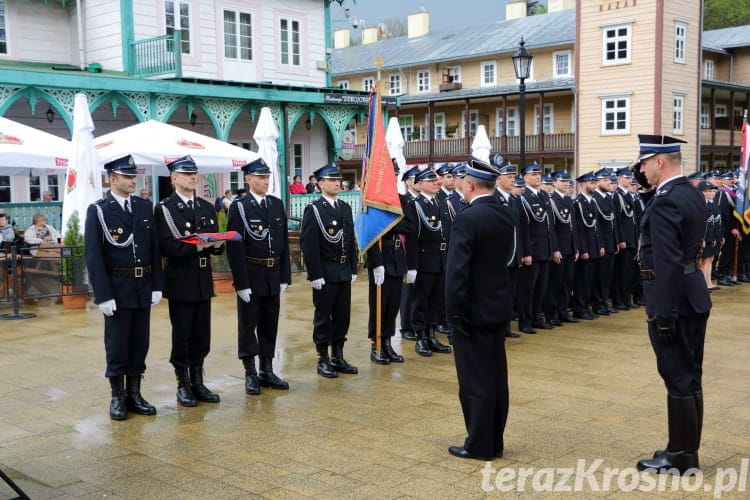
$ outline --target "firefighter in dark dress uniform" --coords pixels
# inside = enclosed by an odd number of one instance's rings
[[[180,241],[181,237],[196,233],[217,232],[217,217],[213,204],[195,195],[198,168],[189,155],[167,164],[175,191],[156,206],[155,217],[161,252],[166,259],[164,274],[164,296],[168,299],[170,320],[172,325],[172,347],[170,361],[174,367],[177,380],[177,402],[183,406],[191,407],[196,406],[198,401],[213,403],[219,402],[219,396],[208,389],[203,382],[203,363],[210,350],[211,330],[211,298],[215,295],[210,258],[223,252],[223,242],[194,245]]]
[[[96,303],[104,315],[104,335],[107,366],[105,374],[109,379],[112,393],[109,413],[112,420],[125,420],[129,411],[144,415],[156,415],[156,408],[144,400],[140,392],[141,378],[146,368],[145,360],[149,346],[151,306],[158,304],[162,296],[162,267],[151,202],[130,195],[135,192],[137,169],[132,157],[129,155],[105,164],[112,189],[105,197],[88,207],[85,230],[85,256],[89,278],[93,288]]]
[[[411,296],[417,273],[416,268],[416,258],[407,271],[406,279],[402,284],[399,310],[400,322],[400,331],[403,339],[408,340],[415,341],[416,337],[411,326]],[[421,170],[417,167],[413,167],[402,174],[402,180],[406,186],[407,192],[400,196],[403,208],[411,212],[415,221],[416,215],[414,200],[419,196],[419,192],[415,186],[414,180],[416,176]],[[416,245],[412,245],[412,248],[407,248],[408,252],[414,251],[413,255],[416,255]]]
[[[347,203],[336,198],[341,189],[341,172],[333,165],[326,165],[314,172],[321,191],[321,197],[306,206],[301,224],[301,246],[309,280],[313,289],[314,319],[313,339],[319,358],[316,371],[323,377],[334,378],[340,373],[355,374],[359,371],[344,359],[343,350],[350,322],[351,304],[351,286],[357,277],[357,265],[358,253],[354,232],[352,209]],[[329,345],[331,349],[330,359],[328,353]]]
[[[442,318],[440,312],[443,308],[445,297],[445,270],[450,226],[451,220],[446,201],[438,199],[435,194],[439,191],[438,176],[429,168],[418,174],[415,180],[420,187],[421,195],[414,201],[417,214],[417,237],[418,241],[417,274],[412,292],[411,305],[411,314],[412,328],[417,336],[415,351],[422,356],[431,356],[433,352],[450,353],[452,348],[439,342],[435,334],[435,329]]]
[[[280,296],[291,283],[291,273],[286,212],[281,199],[268,194],[271,170],[260,157],[242,168],[249,192],[243,199],[234,201],[229,209],[227,229],[235,231],[242,235],[243,240],[228,243],[227,252],[237,294],[238,326],[238,355],[245,369],[245,390],[248,395],[259,395],[262,387],[288,391],[289,384],[277,376],[273,370],[280,306]],[[260,354],[260,375],[256,370],[255,358]]]
[[[592,198],[595,188],[596,181],[593,173],[589,172],[576,179],[580,190],[574,205],[574,222],[577,233],[577,243],[578,259],[575,265],[575,273],[572,305],[574,319],[594,320],[594,316],[591,307],[593,296],[593,279],[597,261],[604,255],[604,251],[597,222],[597,213]]]
[[[614,309],[626,310],[636,307],[629,302],[631,297],[635,255],[637,248],[637,232],[634,206],[628,190],[632,177],[632,170],[627,166],[616,171],[618,186],[613,195],[615,221],[619,236],[619,251],[615,258],[611,296]]]
[[[452,173],[454,181],[455,187],[452,193],[448,196],[447,201],[451,206],[454,214],[456,214],[460,212],[468,206],[468,204],[465,200],[461,191],[461,181],[466,175],[466,169],[465,164],[461,164],[453,168]]]
[[[704,277],[696,263],[700,250],[708,212],[704,198],[681,173],[681,140],[659,135],[639,135],[640,151],[636,169],[645,188],[653,186],[643,219],[639,255],[645,297],[649,336],[657,361],[657,368],[667,388],[667,405],[669,440],[665,450],[658,450],[651,459],[642,460],[637,463],[638,470],[652,469],[663,473],[675,469],[681,473],[690,473],[699,467],[698,449],[700,445],[703,414],[702,369],[704,341],[711,304]]]
[[[393,349],[391,340],[395,332],[396,317],[399,311],[402,284],[409,268],[416,269],[415,228],[416,216],[413,204],[405,194],[400,197],[404,217],[390,230],[382,236],[380,244],[374,244],[367,250],[366,259],[369,282],[369,306],[368,337],[372,342],[370,359],[377,364],[388,364],[392,362],[402,363],[405,359]],[[381,352],[376,349],[376,286],[381,286]],[[397,174],[398,166],[394,160],[393,165]]]
[[[570,299],[573,285],[575,265],[578,256],[573,207],[573,200],[565,194],[571,182],[571,176],[565,171],[556,171],[552,176],[555,189],[550,196],[550,203],[558,245],[562,258],[559,263],[550,262],[547,298],[545,309],[545,319],[554,326],[561,326],[564,322],[573,323],[578,322],[577,318],[571,318],[569,314]]]
[[[597,187],[592,196],[592,202],[598,219],[597,224],[605,254],[597,262],[594,272],[593,295],[593,304],[594,312],[598,315],[608,315],[619,311],[609,306],[608,301],[614,268],[615,256],[619,251],[619,234],[616,222],[612,198],[609,194],[611,183],[609,170],[604,168],[594,173]]]
[[[509,409],[509,396],[505,336],[509,330],[512,317],[512,294],[508,271],[514,260],[514,229],[511,211],[500,203],[494,189],[498,172],[498,168],[476,159],[469,159],[468,174],[464,181],[465,196],[471,205],[458,215],[451,231],[451,244],[448,254],[446,297],[446,309],[454,334],[455,362],[459,388],[459,397],[465,421],[467,436],[462,445],[447,448],[450,454],[460,458],[492,460],[503,455],[504,445],[503,436]]]

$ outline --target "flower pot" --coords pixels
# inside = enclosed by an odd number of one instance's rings
[[[223,272],[214,272],[213,276],[215,292],[218,293],[233,293],[234,291],[233,281],[231,273]]]
[[[88,302],[89,296],[87,293],[81,294],[73,294],[73,287],[63,285],[62,290],[62,302],[64,307],[68,309],[85,309],[86,303]]]

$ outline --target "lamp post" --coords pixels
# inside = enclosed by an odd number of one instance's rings
[[[528,53],[525,48],[525,43],[522,36],[520,41],[518,50],[512,59],[516,76],[519,81],[519,112],[520,116],[519,167],[521,170],[526,166],[525,151],[525,79],[530,76],[530,69],[533,56]]]

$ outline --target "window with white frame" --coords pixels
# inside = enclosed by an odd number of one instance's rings
[[[362,90],[367,91],[371,91],[371,89],[375,87],[375,79],[372,77],[365,77],[367,78],[363,78]]]
[[[418,92],[430,92],[430,70],[419,70],[417,73],[417,88]]]
[[[446,139],[445,124],[445,115],[444,111],[439,113],[435,113],[433,121],[434,123],[433,129],[434,131],[434,140]]]
[[[707,104],[701,104],[700,123],[700,129],[706,129],[710,128],[710,123],[709,108]]]
[[[481,86],[491,86],[497,84],[497,67],[495,61],[485,61],[480,63],[480,69],[481,73],[480,78]]]
[[[49,191],[53,194],[53,199],[57,200],[61,200],[59,189],[60,184],[58,175],[49,175],[37,176],[31,175],[29,178],[29,200],[34,201],[42,201],[42,192]]]
[[[726,117],[727,115],[727,106],[723,104],[716,104],[715,109],[715,117]]]
[[[505,120],[504,118],[505,112],[504,108],[496,108],[495,117],[495,137],[501,137],[504,133],[504,128]]]
[[[398,117],[399,121],[400,129],[405,141],[411,141],[414,130],[413,121],[413,115],[402,115]]]
[[[229,178],[229,188],[234,192],[232,193],[237,193],[240,188],[244,188],[244,179],[241,172],[231,171]]]
[[[518,124],[519,117],[518,108],[514,106],[507,109],[506,117],[507,117],[506,135],[510,137],[514,137],[520,135]]]
[[[605,97],[601,98],[602,115],[602,122],[601,133],[604,135],[612,135],[629,133],[629,126],[630,96],[620,96],[618,97]]]
[[[0,176],[0,202],[4,203],[8,203],[12,201],[11,180],[11,176]]]
[[[479,112],[476,110],[469,110],[469,136],[473,138],[476,134],[477,128],[479,124]],[[466,137],[465,125],[466,121],[466,113],[465,110],[462,114],[462,137]]]
[[[684,94],[675,94],[673,97],[673,134],[683,134],[683,129],[684,105],[685,96]]]
[[[252,18],[251,13],[225,9],[223,12],[224,28],[224,54],[226,59],[231,59],[243,61],[253,61]]]
[[[448,76],[451,83],[457,83],[461,82],[461,70],[460,66],[452,66],[446,67],[444,73]]]
[[[714,61],[707,58],[704,62],[704,79],[711,80],[715,79],[714,78]]]
[[[631,24],[611,26],[603,28],[603,65],[611,65],[629,63],[631,59]]]
[[[338,82],[338,86],[341,90],[342,89],[348,90],[350,88],[348,80],[342,80]]]
[[[181,52],[184,54],[191,54],[191,48],[190,11],[190,2],[186,0],[165,0],[165,22],[166,34],[170,35],[176,30],[181,30]]]
[[[682,22],[677,22],[675,26],[675,49],[674,60],[676,63],[680,63],[684,64],[686,62],[685,57],[686,37],[687,27],[686,23]]]
[[[7,19],[6,1],[0,0],[0,54],[8,54],[8,40],[6,19]]]
[[[571,51],[568,50],[564,51],[559,51],[553,52],[553,77],[557,78],[566,77],[570,77],[572,73],[571,68]]]
[[[550,134],[554,133],[553,125],[554,123],[554,117],[553,104],[544,104],[543,123],[543,134]],[[539,105],[534,105],[534,134],[539,134]]]
[[[298,20],[284,19],[280,19],[280,44],[281,65],[301,66],[300,49],[300,24]]]
[[[303,145],[299,143],[294,143],[292,148],[293,154],[293,171],[295,176],[299,175],[301,178],[303,174],[304,158],[303,150]]]
[[[394,95],[401,94],[401,74],[396,73],[389,75],[389,91],[390,95]]]

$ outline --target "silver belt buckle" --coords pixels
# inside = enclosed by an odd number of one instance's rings
[[[272,268],[274,265],[274,258],[267,258],[266,261],[266,267],[268,268]]]
[[[141,278],[143,277],[144,269],[143,267],[135,267],[134,270],[134,277],[137,278]]]
[[[445,251],[447,247],[447,244],[444,242],[440,244],[440,249],[441,251]]]
[[[207,257],[199,257],[199,267],[201,268],[205,268],[207,265]]]
[[[394,239],[394,248],[400,248],[401,246],[401,241],[400,239],[396,239],[395,241]]]
[[[345,256],[341,256],[340,259],[340,264],[342,264],[346,263],[347,257]]]

